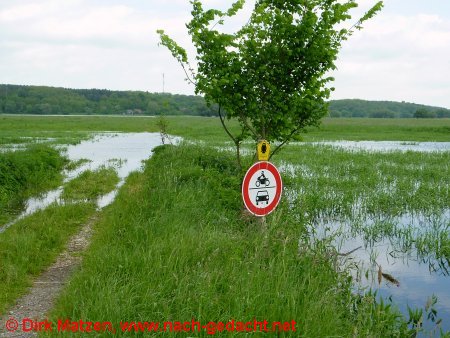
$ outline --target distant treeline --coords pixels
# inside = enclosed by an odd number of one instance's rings
[[[165,114],[170,115],[184,115],[213,116],[217,113],[213,108],[207,107],[203,98],[199,96],[176,95],[160,93],[151,93],[139,91],[113,91],[102,89],[72,89],[37,86],[5,85],[0,85],[0,113],[11,114],[46,114],[66,115],[83,114],[98,114],[155,115]]]
[[[40,86],[29,86],[0,84],[0,113],[9,114],[52,114],[56,115],[93,114],[154,115],[182,115],[217,116],[217,107],[208,107],[202,97],[198,96],[177,95],[165,93],[152,93],[140,91],[114,91],[103,89],[71,89]],[[355,99],[330,101],[330,117],[361,117],[384,118],[450,118],[450,110],[448,109],[403,102],[377,101],[367,101]]]
[[[346,99],[340,100],[330,101],[330,106],[329,108],[331,117],[359,117],[382,118],[450,118],[450,110],[444,108],[428,106],[412,103],[404,102],[382,101],[369,101],[354,99]]]

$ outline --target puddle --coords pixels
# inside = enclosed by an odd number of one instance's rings
[[[161,144],[161,139],[159,133],[106,133],[97,135],[91,140],[81,142],[80,144],[67,146],[66,153],[70,160],[75,161],[83,159],[91,161],[76,169],[77,173],[88,169],[93,170],[98,169],[101,165],[111,166],[111,162],[119,163],[117,170],[118,175],[121,180],[125,179],[131,171],[137,170],[141,168],[142,162],[150,156],[153,148]]]
[[[77,161],[83,159],[89,160],[88,162],[71,171],[66,171],[64,182],[65,183],[76,177],[82,172],[86,170],[95,170],[102,166],[115,167],[120,180],[114,191],[98,198],[96,206],[100,209],[112,203],[117,193],[118,188],[123,185],[126,177],[133,171],[140,170],[142,166],[142,162],[151,156],[153,148],[161,144],[161,138],[159,133],[104,133],[96,135],[93,139],[82,141],[76,145],[72,145],[64,146],[65,152],[68,158],[72,161]],[[26,210],[13,221],[0,228],[0,233],[20,219],[48,206],[53,203],[62,203],[60,198],[63,188],[59,188],[48,192],[41,197],[31,198],[26,202]],[[179,138],[171,138],[172,142],[178,142]]]
[[[321,142],[310,142],[307,144],[318,145],[326,145],[351,150],[355,150],[376,151],[380,152],[399,151],[433,152],[450,151],[450,142],[415,142],[393,141],[323,141]]]

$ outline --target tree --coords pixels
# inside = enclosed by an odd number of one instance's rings
[[[439,118],[450,118],[450,110],[441,108],[436,111],[436,116]]]
[[[224,23],[225,18],[234,16],[243,6],[245,0],[237,0],[226,12],[214,9],[204,10],[200,0],[192,0],[192,18],[187,27],[197,52],[195,69],[190,65],[186,50],[180,46],[162,30],[158,30],[162,45],[168,48],[184,69],[188,81],[194,84],[196,94],[203,94],[208,104],[217,104],[219,114],[223,127],[236,145],[237,158],[240,166],[240,144],[249,134],[254,140],[262,139],[281,142],[272,155],[283,145],[310,125],[317,125],[329,109],[326,102],[333,88],[326,87],[333,79],[328,72],[336,69],[335,62],[342,42],[350,36],[354,29],[362,29],[362,23],[375,15],[384,6],[381,0],[349,29],[339,28],[342,23],[350,19],[349,11],[358,6],[355,0],[342,1],[338,0],[295,0],[291,1],[271,0],[257,0],[249,21],[233,34],[226,33],[219,30]],[[237,135],[233,135],[226,126],[225,119],[235,118],[239,121],[240,131]]]
[[[434,118],[436,117],[436,113],[428,110],[425,108],[418,108],[414,114],[414,118]]]

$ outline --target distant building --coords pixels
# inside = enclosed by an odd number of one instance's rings
[[[125,115],[132,115],[130,116],[137,115],[142,115],[145,113],[140,109],[128,109],[122,114]]]

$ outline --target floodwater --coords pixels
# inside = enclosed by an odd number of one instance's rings
[[[356,150],[381,151],[385,152],[390,151],[408,151],[427,152],[446,151],[450,151],[450,142],[416,142],[394,141],[324,141],[320,142],[311,142],[308,144],[327,145],[334,147],[342,148],[350,150]]]
[[[83,141],[76,145],[69,145],[63,148],[67,156],[71,161],[75,161],[83,159],[88,161],[74,170],[65,172],[65,183],[76,177],[82,172],[86,170],[95,170],[101,166],[114,167],[118,174],[120,180],[116,187],[112,192],[100,197],[97,201],[97,207],[100,209],[111,203],[114,199],[120,186],[122,186],[127,176],[133,171],[140,170],[142,166],[142,161],[150,157],[154,148],[161,144],[161,138],[159,133],[104,133],[95,135],[93,139]],[[26,207],[23,213],[15,220],[0,228],[0,233],[20,219],[48,206],[53,203],[63,203],[60,198],[63,188],[62,186],[39,197],[31,198],[26,202]],[[179,138],[171,138],[173,142],[177,142]]]
[[[370,288],[377,291],[378,296],[389,299],[397,306],[404,315],[408,318],[408,311],[407,307],[424,309],[427,302],[434,295],[439,300],[435,306],[437,317],[442,319],[441,327],[450,332],[450,260],[441,257],[437,257],[431,253],[419,252],[413,241],[400,237],[390,237],[380,236],[374,240],[365,236],[363,232],[353,229],[351,224],[356,222],[350,219],[332,220],[324,218],[316,220],[310,227],[316,239],[333,238],[332,242],[339,253],[344,254],[352,252],[349,256],[343,256],[340,263],[345,265],[356,263],[351,271],[355,282],[355,289]],[[370,219],[358,220],[367,229],[372,227],[378,222],[389,222],[399,229],[409,229],[414,237],[423,234],[450,230],[450,210],[446,210],[442,214],[432,216],[420,214],[410,214],[384,219]],[[378,271],[381,267],[382,272],[394,277],[398,284],[382,277],[381,283],[378,279]],[[430,321],[424,321],[424,328],[431,330],[436,326]]]
[[[450,233],[450,209],[443,210],[438,214],[427,215],[419,213],[385,217],[381,216],[371,217],[365,215],[360,205],[353,205],[354,216],[348,217],[320,217],[308,224],[313,240],[331,239],[331,243],[340,254],[339,263],[351,268],[355,289],[360,291],[370,289],[387,302],[391,301],[404,315],[408,319],[408,307],[423,309],[424,322],[422,327],[429,332],[436,328],[436,320],[442,319],[440,326],[445,332],[450,332],[450,259],[427,252],[416,247],[415,239],[429,236],[435,244],[438,240],[438,233]],[[330,146],[354,152],[362,151],[385,152],[393,151],[442,152],[450,151],[450,142],[416,142],[339,141],[335,142],[313,142],[308,144]],[[316,176],[307,166],[282,163],[278,168],[286,175],[295,176],[300,172],[304,178]],[[370,236],[370,229],[375,229],[379,224],[382,228],[384,223],[392,227],[394,235],[384,235]],[[434,322],[427,318],[429,313],[424,309],[432,296],[437,296],[437,303],[433,307],[438,311]],[[285,196],[293,203],[302,192],[300,191],[284,190]],[[381,266],[381,272],[395,279],[390,281],[383,276],[379,282],[378,273]],[[432,334],[439,336],[439,328]]]
[[[22,143],[12,144],[10,143],[0,144],[0,153],[6,152],[13,151],[25,150],[27,148],[27,144],[26,141],[28,140],[32,142],[34,144],[51,142],[56,140],[56,138],[52,138],[50,137],[46,138],[42,137],[20,137],[20,139],[22,139],[26,142]]]

